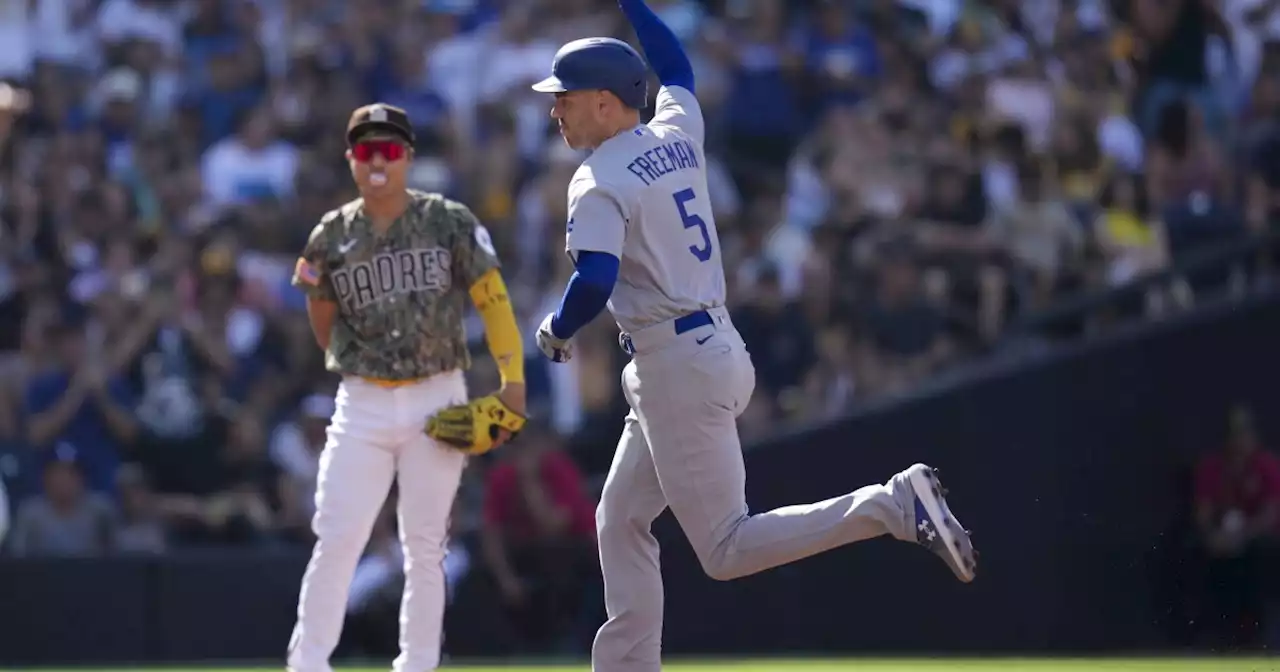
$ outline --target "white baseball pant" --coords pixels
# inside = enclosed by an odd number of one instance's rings
[[[440,661],[445,589],[443,566],[450,514],[467,457],[461,452],[438,444],[423,433],[426,419],[439,409],[468,400],[463,372],[455,370],[410,384],[390,388],[358,378],[345,378],[337,391],[335,411],[327,431],[328,439],[320,459],[313,530],[318,538],[302,581],[296,626],[289,645],[288,669],[293,672],[331,672],[330,658],[339,641],[353,575],[394,478],[398,485],[398,529],[404,552],[405,587],[400,614],[400,653],[393,663],[394,672],[419,672],[436,669]]]

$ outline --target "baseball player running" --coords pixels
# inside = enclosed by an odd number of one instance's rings
[[[551,112],[568,146],[592,151],[572,179],[568,192],[567,250],[576,267],[557,310],[544,319],[535,337],[539,347],[552,361],[565,362],[572,356],[572,336],[607,306],[618,323],[622,347],[633,356],[621,375],[630,410],[596,513],[608,619],[596,636],[592,657],[596,672],[649,672],[660,669],[663,594],[657,542],[650,532],[651,522],[669,505],[708,575],[720,581],[743,577],[845,544],[884,535],[923,545],[941,557],[962,582],[974,580],[977,556],[963,527],[949,510],[933,469],[917,463],[881,485],[870,485],[828,501],[749,515],[745,499],[745,469],[735,422],[755,390],[755,367],[725,308],[725,282],[717,233],[709,205],[703,145],[704,127],[691,66],[676,37],[641,0],[619,1],[661,83],[652,122],[641,125],[638,113],[647,100],[647,68],[639,54],[624,42],[603,37],[568,42],[555,56],[550,77],[534,85],[534,90],[556,94]]]
[[[376,103],[354,111],[348,124],[346,156],[361,197],[326,214],[312,232],[294,271],[293,283],[307,293],[307,310],[316,340],[325,353],[326,367],[342,376],[319,469],[313,530],[318,538],[302,582],[297,623],[289,646],[288,667],[295,672],[329,671],[329,658],[339,640],[350,582],[394,477],[398,484],[398,523],[406,580],[400,619],[400,652],[392,669],[404,672],[435,669],[439,663],[445,584],[442,570],[450,512],[468,454],[484,453],[509,439],[524,426],[525,392],[521,339],[489,233],[465,206],[440,196],[406,189],[406,171],[413,154],[414,131],[404,110]],[[468,402],[463,372],[470,364],[462,322],[467,293],[483,318],[487,341],[504,383],[500,392]]]

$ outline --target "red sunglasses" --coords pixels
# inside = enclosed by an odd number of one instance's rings
[[[404,158],[408,150],[406,146],[393,140],[367,140],[356,143],[352,148],[352,154],[356,161],[363,163],[370,162],[375,155],[382,155],[387,162],[394,162]]]

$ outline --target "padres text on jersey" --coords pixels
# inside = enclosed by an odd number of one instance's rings
[[[340,306],[326,357],[326,368],[339,373],[383,380],[410,380],[470,366],[463,320],[468,288],[485,273],[500,265],[488,233],[466,206],[435,194],[411,191],[411,202],[405,213],[383,234],[376,233],[364,213],[362,198],[327,213],[313,231],[295,269],[293,283],[311,296],[335,302]]]

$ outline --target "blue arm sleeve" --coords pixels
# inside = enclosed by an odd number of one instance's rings
[[[643,0],[619,0],[619,5],[634,29],[647,59],[663,85],[670,86],[679,86],[695,93],[695,84],[692,66],[678,38],[671,30],[646,4]]]
[[[617,257],[603,252],[581,251],[578,255],[575,272],[570,278],[560,304],[551,321],[551,331],[557,338],[568,339],[597,316],[605,308],[617,279],[620,261]]]

